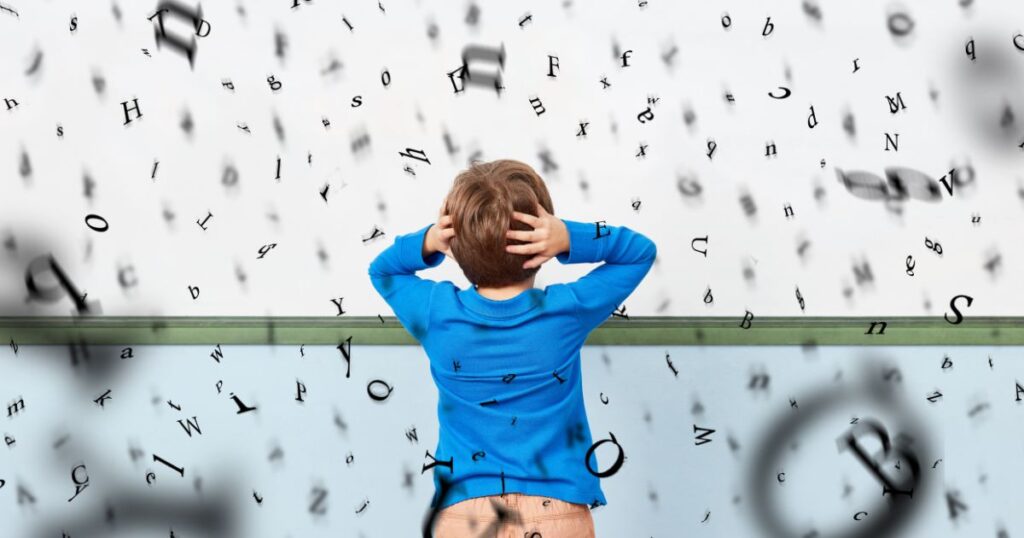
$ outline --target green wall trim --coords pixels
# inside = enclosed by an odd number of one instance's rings
[[[732,317],[638,317],[609,319],[589,335],[585,345],[1024,345],[1024,317],[965,317],[960,324],[950,324],[942,317],[754,317],[748,330],[741,327],[742,316]],[[0,337],[4,343],[14,342],[18,345],[79,343],[144,345],[149,344],[338,344],[352,337],[352,344],[413,345],[419,344],[393,316],[383,318],[355,316],[325,317],[87,317],[0,317]],[[886,322],[884,333],[880,334],[881,323],[875,327],[874,334],[865,334],[873,322]]]

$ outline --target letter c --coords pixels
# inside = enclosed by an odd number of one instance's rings
[[[87,473],[83,481],[78,481],[76,473],[79,468],[86,472],[86,468],[84,464],[81,464],[75,467],[74,467],[71,473],[72,481],[77,485],[88,484],[89,478]]]
[[[779,483],[784,483],[785,481],[785,473],[783,472],[777,474],[777,479]]]
[[[1013,42],[1015,47],[1020,51],[1024,51],[1024,34],[1019,33],[1014,37]]]
[[[855,521],[859,521],[863,519],[863,518],[857,516],[860,516],[862,513],[865,517],[866,516],[869,514],[866,512],[862,511],[856,513],[853,518]]]
[[[146,475],[146,480],[147,484],[151,484],[153,479],[154,481],[156,477],[156,475],[152,472],[148,472]]]

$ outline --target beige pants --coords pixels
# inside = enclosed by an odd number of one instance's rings
[[[514,493],[495,495],[464,500],[446,508],[439,512],[433,534],[434,538],[595,538],[595,530],[589,506],[567,502],[552,498]],[[507,513],[503,521],[499,520],[499,510]]]

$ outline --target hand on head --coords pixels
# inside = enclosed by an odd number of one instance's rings
[[[521,221],[532,227],[534,230],[506,230],[506,238],[527,241],[527,244],[506,246],[506,251],[514,254],[535,255],[524,263],[523,268],[529,268],[538,267],[557,255],[567,250],[569,245],[568,232],[564,222],[559,218],[547,212],[541,205],[537,204],[535,208],[536,216],[517,211],[513,212],[513,219]]]
[[[446,256],[454,258],[451,253],[450,246],[450,240],[455,234],[452,222],[452,217],[445,214],[445,204],[442,205],[436,225],[431,227],[428,231],[432,238],[431,240],[435,250],[444,253]]]

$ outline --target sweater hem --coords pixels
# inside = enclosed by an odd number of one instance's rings
[[[547,482],[528,481],[511,478],[504,478],[504,490],[493,476],[468,478],[451,485],[451,488],[438,509],[443,509],[465,500],[495,495],[515,493],[552,498],[571,503],[587,505],[601,505],[608,504],[601,489],[589,492],[572,485]]]

